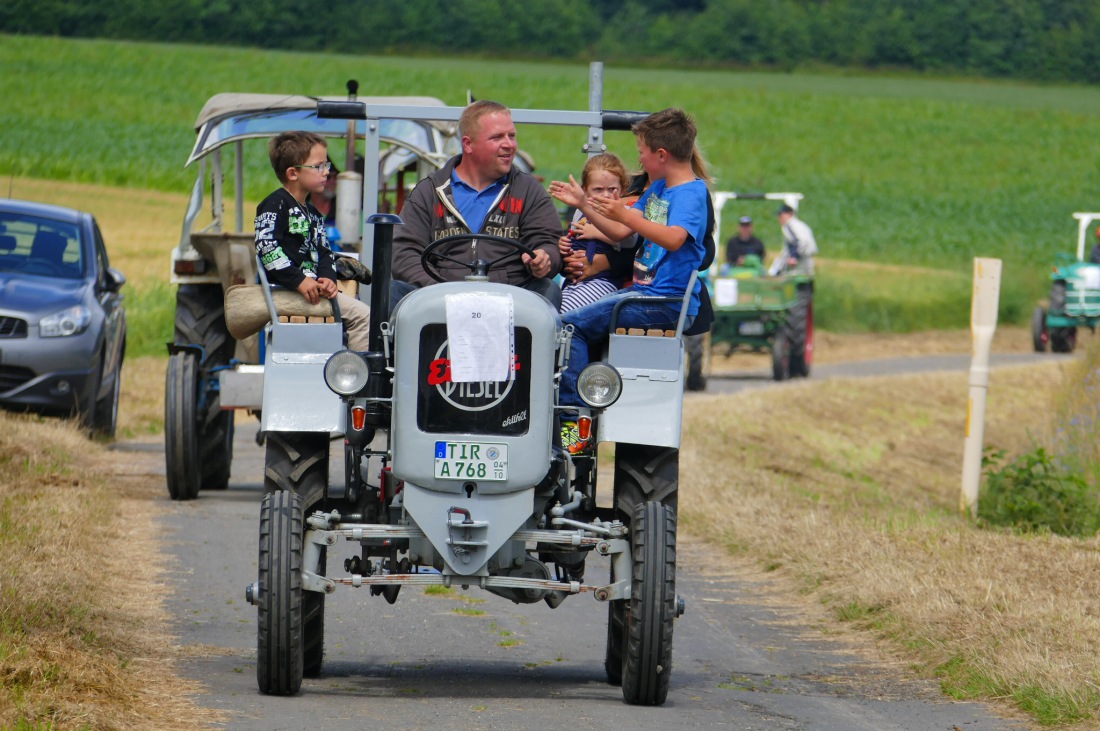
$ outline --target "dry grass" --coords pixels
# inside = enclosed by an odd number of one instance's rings
[[[155,438],[163,434],[165,378],[167,358],[147,356],[138,358],[126,358],[123,367],[123,383],[120,396],[118,434],[119,439],[134,439]]]
[[[154,506],[148,499],[148,474],[129,474],[112,453],[89,441],[69,423],[0,413],[0,597],[0,728],[100,729],[147,728],[199,729],[220,719],[216,712],[198,707],[188,697],[201,689],[197,684],[180,678],[173,667],[180,652],[165,629],[169,619],[159,599],[163,591],[163,561],[153,528]]]
[[[1065,721],[1100,713],[1100,598],[1094,589],[1100,579],[1100,540],[1016,535],[980,529],[958,514],[967,391],[967,374],[956,373],[826,383],[802,382],[780,389],[692,399],[685,404],[684,472],[681,484],[681,520],[687,528],[752,559],[826,605],[836,617],[870,629],[927,674],[941,676],[946,690],[956,695],[1008,699],[1028,712]],[[1018,454],[1049,438],[1052,403],[1073,365],[1065,363],[993,371],[985,442]]]

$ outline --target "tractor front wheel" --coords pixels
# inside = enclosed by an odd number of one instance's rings
[[[778,381],[788,380],[791,376],[791,369],[790,338],[787,330],[785,326],[779,328],[774,337],[771,351],[773,380]]]
[[[1037,306],[1033,311],[1031,322],[1031,327],[1034,351],[1038,353],[1046,352],[1050,336],[1046,324],[1046,312],[1041,306]]]
[[[198,357],[194,352],[181,351],[170,355],[166,373],[165,426],[165,448],[167,485],[170,497],[174,500],[192,500],[198,497],[202,475],[199,457],[198,438],[199,432],[197,412],[198,404]]]
[[[299,691],[304,671],[303,593],[301,582],[304,526],[301,497],[291,492],[280,490],[264,496],[261,503],[259,558],[259,596],[257,662],[256,666],[258,689],[266,695],[293,695]]]
[[[633,565],[631,596],[626,608],[624,657],[622,677],[622,689],[625,702],[637,705],[662,705],[666,700],[672,667],[672,647],[673,623],[676,616],[675,569],[676,515],[669,507],[656,502],[649,502],[636,507],[631,526],[631,545]]]

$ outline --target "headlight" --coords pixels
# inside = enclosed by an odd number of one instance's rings
[[[91,320],[90,310],[86,306],[78,305],[41,319],[39,323],[39,333],[41,337],[64,337],[79,334],[88,328]]]
[[[577,392],[581,399],[588,405],[594,408],[604,408],[613,404],[619,397],[622,391],[622,378],[616,369],[607,363],[597,362],[589,365],[579,373],[577,384]]]
[[[336,353],[330,357],[325,366],[324,371],[325,382],[331,390],[341,396],[353,395],[359,392],[366,386],[369,376],[368,363],[358,354],[347,349]]]

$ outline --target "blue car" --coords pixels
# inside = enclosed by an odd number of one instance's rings
[[[113,437],[116,430],[122,366],[126,341],[126,321],[121,290],[126,278],[110,266],[102,235],[93,214],[64,207],[0,198],[0,407],[10,410],[29,411],[50,416],[76,416],[93,435]]]

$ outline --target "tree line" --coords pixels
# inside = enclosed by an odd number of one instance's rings
[[[574,61],[600,60],[617,65],[629,64],[787,69],[818,65],[864,69],[882,68],[1048,81],[1097,82],[1100,76],[1100,11],[1100,0],[625,0],[329,0],[323,4],[272,0],[37,0],[33,3],[6,3],[0,6],[0,33],[192,43],[359,54],[469,54]]]

